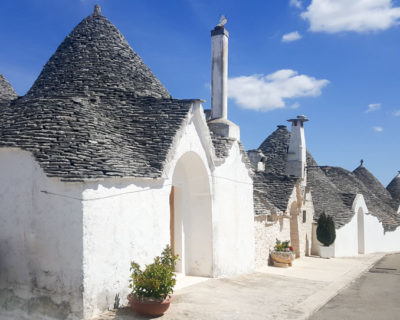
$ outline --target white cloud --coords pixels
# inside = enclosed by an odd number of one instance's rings
[[[381,109],[381,103],[375,103],[373,104],[369,104],[367,109],[366,112],[366,113],[373,112],[377,111]]]
[[[310,31],[317,32],[337,33],[343,31],[365,32],[368,31],[379,31],[387,29],[399,23],[400,15],[400,7],[394,7],[392,0],[312,0],[311,4],[307,7],[306,11],[301,13],[301,17],[309,21],[310,25]]]
[[[299,31],[296,31],[288,33],[284,35],[283,34],[281,41],[284,42],[290,42],[298,40],[302,38],[302,36],[297,32]]]
[[[382,132],[383,131],[383,127],[378,126],[374,126],[373,129],[375,132]]]
[[[400,109],[398,111],[397,109],[394,113],[394,116],[400,116]]]
[[[321,80],[305,75],[299,75],[296,71],[288,69],[283,69],[267,75],[258,74],[249,76],[242,76],[229,79],[228,90],[229,98],[234,99],[237,104],[243,108],[264,111],[268,111],[280,108],[284,108],[286,105],[285,99],[304,97],[310,97],[319,96],[323,87],[324,87],[330,82],[327,80]],[[295,102],[294,106],[298,106]]]
[[[295,8],[302,9],[302,2],[299,0],[290,0],[290,6],[297,7]]]

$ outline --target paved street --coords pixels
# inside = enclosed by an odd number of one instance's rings
[[[368,272],[364,274],[346,289],[330,301],[311,318],[312,320],[333,319],[371,320],[400,319],[400,254],[394,254],[386,256],[381,260]]]
[[[321,307],[363,272],[367,270],[384,255],[381,254],[374,254],[351,258],[345,258],[325,259],[308,257],[296,260],[292,268],[283,268],[265,267],[252,274],[224,279],[211,279],[179,289],[174,293],[174,299],[169,311],[161,319],[165,320],[180,319],[203,320],[216,320],[227,319],[231,320],[298,319],[306,319],[317,309]],[[116,311],[111,311],[95,320],[120,320],[149,319],[135,314],[128,309],[124,308]]]

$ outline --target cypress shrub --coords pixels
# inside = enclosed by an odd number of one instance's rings
[[[317,235],[317,239],[325,246],[329,246],[334,242],[336,237],[335,224],[331,216],[327,215],[323,212],[318,219]]]

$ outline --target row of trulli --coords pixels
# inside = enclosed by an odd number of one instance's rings
[[[246,273],[268,263],[268,253],[277,240],[291,240],[297,257],[313,254],[317,245],[314,220],[324,211],[334,216],[339,233],[335,245],[336,255],[355,255],[359,253],[396,249],[389,244],[398,244],[399,220],[396,211],[400,197],[400,177],[395,178],[386,191],[363,166],[352,172],[339,168],[318,166],[306,149],[304,127],[305,115],[290,119],[292,130],[280,125],[256,150],[246,153],[240,141],[240,127],[228,120],[227,87],[228,32],[222,23],[211,30],[212,48],[212,111],[203,110],[200,99],[181,100],[174,99],[111,22],[101,14],[97,5],[93,13],[76,26],[56,50],[27,94],[19,98],[5,79],[0,75],[0,248],[1,255],[0,301],[7,301],[7,309],[51,311],[51,316],[66,319],[88,319],[119,303],[126,303],[129,262],[133,259],[143,264],[148,263],[168,243],[181,258],[176,271],[188,275],[220,277]]]

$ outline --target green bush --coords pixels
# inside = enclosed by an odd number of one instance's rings
[[[318,219],[317,236],[318,241],[319,241],[325,246],[329,246],[334,242],[336,237],[335,224],[331,216],[327,215],[323,212]]]
[[[174,271],[178,255],[173,255],[169,245],[168,244],[160,256],[155,257],[153,264],[146,265],[145,270],[141,271],[139,264],[133,261],[131,263],[131,277],[129,286],[132,290],[131,295],[138,299],[151,298],[158,300],[164,300],[169,294],[173,293],[173,287],[175,286],[176,282]]]

